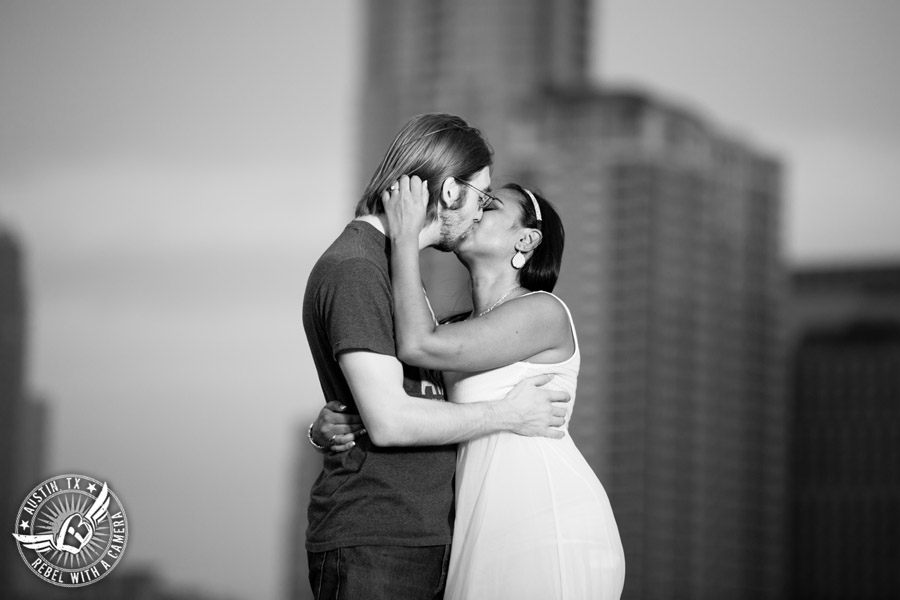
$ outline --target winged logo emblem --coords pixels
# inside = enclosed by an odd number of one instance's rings
[[[68,516],[63,522],[58,531],[52,533],[29,535],[12,534],[24,547],[43,553],[53,550],[75,554],[80,553],[91,540],[99,524],[106,518],[110,501],[108,486],[104,483],[100,493],[85,514],[75,513]]]

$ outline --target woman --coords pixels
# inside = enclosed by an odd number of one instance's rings
[[[436,326],[420,284],[418,236],[425,218],[426,183],[402,178],[399,187],[383,194],[392,243],[392,278],[398,358],[413,365],[443,371],[448,400],[459,403],[500,399],[522,378],[543,373],[556,374],[550,384],[571,393],[565,430],[574,404],[580,353],[569,309],[552,292],[558,276],[565,234],[556,211],[545,199],[517,185],[508,185],[491,196],[480,190],[474,191],[490,199],[480,219],[455,251],[470,273],[474,311],[463,321]],[[502,598],[619,598],[624,584],[624,556],[615,520],[605,491],[566,431],[562,440],[497,433],[460,444],[457,461],[456,515],[446,599]]]

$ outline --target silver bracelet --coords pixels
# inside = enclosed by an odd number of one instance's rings
[[[317,452],[324,453],[327,451],[327,448],[319,445],[313,440],[312,433],[314,422],[310,424],[308,429],[307,436],[309,443],[315,448]]]

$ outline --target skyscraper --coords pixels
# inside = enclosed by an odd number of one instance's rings
[[[783,290],[779,237],[781,174],[778,162],[713,127],[697,114],[640,91],[567,89],[552,93],[538,128],[542,139],[556,140],[529,170],[540,173],[550,198],[581,198],[581,203],[560,202],[569,231],[570,276],[561,282],[560,294],[572,298],[585,355],[579,389],[580,426],[572,434],[601,475],[619,519],[628,567],[626,597],[778,597],[784,592],[783,541],[785,454],[781,335]]]
[[[793,274],[791,300],[792,434],[792,598],[887,598],[900,596],[900,575],[897,570],[900,529],[900,313],[900,263],[806,268]]]
[[[0,509],[4,528],[9,528],[18,508],[28,490],[17,490],[17,428],[23,396],[25,353],[25,294],[21,251],[16,237],[0,223],[0,483]],[[12,579],[11,573],[16,561],[20,561],[13,543],[1,543],[0,548],[0,589],[4,589]]]
[[[589,50],[590,0],[391,0],[367,4],[363,94],[362,174],[368,178],[395,133],[413,114],[444,111],[462,115],[472,124],[486,131],[497,153],[498,166],[502,172],[507,160],[512,158],[523,125],[530,122],[538,91],[548,86],[580,85],[587,81]]]
[[[26,379],[27,311],[23,251],[16,236],[0,222],[0,483],[0,517],[5,527],[9,527],[26,495],[45,475],[48,409],[43,400],[29,393]],[[0,593],[4,597],[34,597],[45,583],[36,579],[23,563],[14,543],[5,543],[0,545]]]
[[[582,353],[582,367],[571,433],[609,492],[623,538],[627,567],[624,598],[777,598],[785,594],[784,550],[785,454],[781,324],[784,290],[780,252],[781,164],[775,159],[728,134],[697,113],[641,91],[604,89],[587,80],[589,1],[444,2],[432,0],[372,4],[368,22],[368,68],[363,100],[365,175],[375,164],[395,131],[410,115],[441,110],[459,114],[486,132],[497,153],[494,180],[511,180],[540,189],[558,208],[567,230],[566,252],[557,291],[573,311]],[[459,277],[450,258],[431,255],[423,268],[438,285]]]

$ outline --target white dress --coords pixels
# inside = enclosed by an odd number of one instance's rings
[[[580,355],[576,336],[573,356],[558,364],[517,363],[489,371],[474,374],[444,373],[449,399],[457,403],[502,399],[520,379],[543,373],[557,373],[553,380],[544,387],[564,390],[571,394],[563,439],[528,437],[502,432],[475,439],[459,445],[456,476],[456,514],[446,596],[449,600],[484,600],[619,599],[623,588],[625,569],[623,549],[614,516],[604,488],[569,436],[567,429],[574,403]]]

